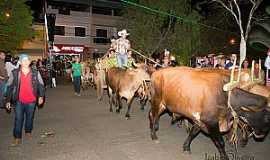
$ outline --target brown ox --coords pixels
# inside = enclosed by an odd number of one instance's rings
[[[119,113],[122,107],[121,99],[123,98],[127,100],[127,102],[128,108],[125,116],[127,119],[130,118],[130,113],[131,105],[135,95],[139,96],[141,100],[140,99],[141,105],[141,109],[143,110],[148,98],[148,96],[146,88],[147,88],[146,81],[150,81],[150,76],[146,70],[146,66],[139,66],[138,68],[134,69],[124,69],[116,67],[111,68],[107,70],[106,77],[106,81],[108,88],[108,94],[110,99],[109,101],[110,105],[110,109],[111,113],[113,111],[112,107],[113,103],[117,105],[117,110],[115,111]]]
[[[190,151],[190,145],[192,141],[199,133],[201,131],[205,132],[212,139],[220,154],[221,160],[228,160],[228,157],[225,151],[225,144],[221,133],[229,132],[232,122],[232,118],[231,113],[227,106],[228,94],[223,91],[223,85],[229,81],[229,77],[227,73],[216,70],[211,71],[207,70],[194,69],[186,67],[178,67],[176,68],[170,68],[162,69],[153,73],[151,80],[152,85],[151,90],[151,108],[149,112],[149,116],[151,133],[151,137],[153,140],[157,140],[156,132],[159,127],[159,118],[162,113],[167,110],[185,117],[192,121],[193,125],[189,134],[183,145],[184,151]],[[270,113],[267,109],[267,99],[264,97],[250,93],[240,89],[236,88],[231,91],[231,99],[230,103],[239,116],[241,121],[249,126],[256,138],[261,138],[266,136],[270,128]]]

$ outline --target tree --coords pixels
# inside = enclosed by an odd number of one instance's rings
[[[246,1],[240,0],[223,0],[211,0],[220,4],[233,16],[239,27],[240,33],[240,38],[241,36],[240,43],[240,62],[239,60],[240,69],[243,62],[246,57],[247,43],[248,37],[251,27],[251,23],[254,13],[260,4],[263,0],[244,0]],[[240,3],[243,3],[241,2],[247,3],[251,3],[251,5],[250,9],[248,13],[249,14],[247,22],[245,26],[243,25],[244,21],[242,18],[243,16],[240,7]]]
[[[160,0],[159,1],[153,0],[140,0],[139,3],[132,3],[124,10],[123,14],[124,20],[120,27],[123,28],[127,28],[131,34],[130,33],[130,38],[132,47],[140,51],[149,56],[154,53],[158,53],[162,51],[166,48],[170,50],[172,54],[174,54],[177,60],[180,64],[187,65],[189,62],[189,60],[193,53],[198,52],[199,48],[200,40],[200,29],[199,25],[193,22],[200,21],[200,16],[196,11],[192,10],[190,0],[180,0],[176,1]]]
[[[2,50],[8,52],[14,52],[18,49],[19,49],[22,44],[23,41],[32,37],[32,28],[31,30],[32,19],[31,12],[28,6],[25,4],[26,0],[0,0],[0,50]]]

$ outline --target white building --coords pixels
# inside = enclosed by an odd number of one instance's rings
[[[93,0],[47,0],[47,4],[46,9],[47,14],[55,14],[56,16],[55,28],[54,45],[54,53],[62,55],[67,54],[79,54],[84,57],[93,56],[92,52],[98,52],[98,54],[104,54],[109,47],[110,42],[110,38],[117,36],[117,25],[122,18],[118,15],[122,7],[120,2],[111,1],[109,0],[105,1]]]

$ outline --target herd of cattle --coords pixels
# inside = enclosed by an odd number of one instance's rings
[[[233,116],[228,106],[228,97],[230,100],[230,104],[237,114],[240,120],[239,125],[241,132],[241,141],[243,145],[247,144],[248,138],[253,137],[256,139],[264,139],[270,130],[270,108],[268,102],[269,90],[264,86],[258,84],[254,85],[247,90],[236,88],[233,89],[229,97],[227,92],[223,91],[223,86],[230,81],[230,72],[218,69],[198,69],[186,67],[170,67],[157,70],[144,64],[134,65],[134,69],[124,69],[115,67],[108,69],[105,73],[105,78],[109,97],[110,111],[113,112],[113,106],[116,106],[116,112],[120,112],[122,106],[121,99],[127,100],[127,111],[125,115],[128,120],[130,117],[130,111],[132,102],[135,97],[139,98],[142,110],[147,101],[150,101],[151,105],[149,116],[151,136],[152,140],[157,140],[158,138],[156,133],[159,128],[159,120],[161,115],[168,113],[174,117],[188,120],[192,125],[191,129],[188,136],[183,145],[183,150],[190,153],[190,145],[193,140],[200,132],[204,132],[211,138],[219,152],[221,160],[229,160],[225,150],[225,144],[223,136],[231,133],[233,122]],[[246,78],[247,74],[243,71],[241,74],[241,84],[250,80]]]

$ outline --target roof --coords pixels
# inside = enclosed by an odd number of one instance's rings
[[[95,6],[102,7],[118,8],[122,6],[122,5],[120,1],[121,0],[49,0],[47,1],[54,2],[64,2],[78,4],[86,5],[90,5],[90,4]]]

